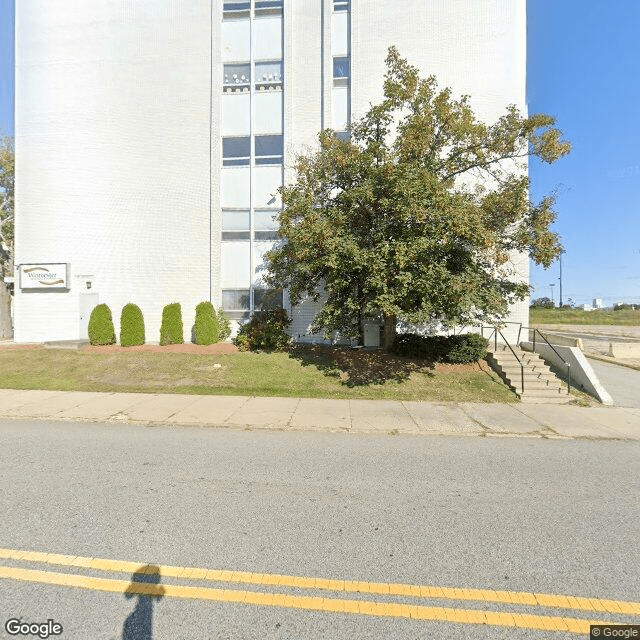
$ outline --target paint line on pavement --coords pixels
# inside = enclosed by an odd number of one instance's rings
[[[348,593],[364,593],[395,596],[466,601],[474,601],[568,609],[602,613],[640,615],[640,602],[620,601],[607,599],[551,594],[480,589],[426,586],[392,583],[381,583],[247,572],[161,565],[153,565],[153,571],[165,577],[208,581],[323,590]],[[105,571],[132,573],[138,572],[143,563],[0,548],[0,558],[29,562],[34,562]]]
[[[562,617],[437,607],[419,606],[395,603],[316,597],[202,587],[196,587],[153,583],[135,582],[10,567],[0,567],[0,578],[100,591],[155,597],[171,597],[297,609],[303,609],[334,613],[343,613],[383,617],[409,618],[417,620],[498,626],[550,631],[561,631],[588,635],[591,624],[605,624],[599,621]]]

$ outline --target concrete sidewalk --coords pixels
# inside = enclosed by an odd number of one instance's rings
[[[581,438],[640,440],[640,409],[616,407],[580,407],[569,405],[450,403],[407,401],[347,400],[229,396],[41,391],[0,389],[0,418],[135,423],[151,425],[189,425],[249,429],[336,431],[355,433],[457,435],[502,437]]]

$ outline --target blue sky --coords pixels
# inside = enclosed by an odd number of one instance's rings
[[[571,155],[550,166],[533,161],[531,165],[532,196],[535,200],[557,189],[558,220],[554,228],[562,237],[566,252],[563,258],[563,302],[586,303],[599,296],[607,305],[617,301],[640,301],[640,57],[637,40],[640,29],[640,12],[638,0],[528,0],[528,100],[530,113],[542,112],[557,116],[559,126],[574,146]],[[13,0],[4,0],[0,6],[0,132],[13,134]],[[534,287],[533,297],[552,296],[559,301],[559,270],[557,262],[548,271],[532,265],[531,282]]]

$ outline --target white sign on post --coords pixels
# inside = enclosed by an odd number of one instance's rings
[[[68,289],[68,263],[45,263],[41,264],[24,264],[20,266],[20,288],[24,290],[35,289]]]

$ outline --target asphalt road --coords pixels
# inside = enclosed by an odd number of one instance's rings
[[[68,565],[75,557],[123,560],[142,566],[151,564],[367,582],[568,595],[636,602],[640,600],[640,442],[509,438],[429,437],[253,431],[14,421],[0,423],[1,548],[71,555],[66,565],[4,558],[0,563],[6,575],[0,577],[0,624],[13,617],[29,622],[53,620],[63,625],[62,639],[87,640],[134,638],[138,640],[235,639],[318,639],[537,638],[577,638],[576,634],[453,622],[291,608],[284,598],[264,605],[178,597],[169,594],[154,598],[118,591],[118,581],[132,581],[132,572],[92,571]],[[345,594],[311,591],[311,595],[503,612],[516,609],[524,614],[640,622],[640,617],[460,600],[421,600],[369,594]],[[51,583],[52,576],[91,575],[100,579],[86,588]],[[155,586],[187,584],[218,588],[221,583],[184,581],[189,576],[171,577],[146,576]],[[285,588],[239,583],[236,573],[222,589],[278,593]],[[44,583],[14,578],[24,568],[42,573]],[[304,588],[286,592],[300,596]]]
[[[600,361],[593,359],[589,359],[589,363],[593,369],[601,383],[612,397],[616,406],[627,407],[640,408],[640,372],[631,368]]]

